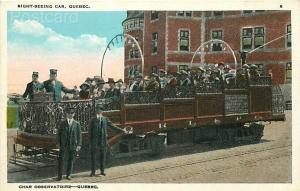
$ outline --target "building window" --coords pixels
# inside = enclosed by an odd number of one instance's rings
[[[152,33],[152,54],[157,54],[158,39],[158,33],[156,32],[154,33]]]
[[[189,31],[187,30],[180,30],[180,35],[179,50],[182,51],[189,51]]]
[[[288,26],[287,24],[286,32],[288,35],[286,37],[286,45],[287,47],[291,47],[291,24],[289,24]]]
[[[159,12],[157,11],[151,11],[151,20],[155,20],[159,18],[158,17]]]
[[[184,70],[186,71],[188,69],[188,65],[179,65],[179,72],[180,72]]]
[[[140,57],[139,54],[139,50],[135,50],[134,53],[134,58],[139,58]]]
[[[128,74],[128,76],[134,76],[134,69],[131,65],[131,67],[129,67]]]
[[[213,16],[216,17],[223,17],[224,13],[224,11],[213,11]]]
[[[177,11],[176,14],[178,16],[187,17],[191,17],[192,15],[192,11]]]
[[[134,65],[133,70],[133,75],[136,76],[137,76],[139,72],[138,69],[138,65]]]
[[[286,82],[290,83],[292,78],[292,64],[293,63],[289,62],[287,63],[286,64]]]
[[[130,21],[130,26],[129,27],[130,29],[133,28],[133,21]]]
[[[244,28],[242,34],[242,49],[251,49],[252,47],[252,28]]]
[[[134,57],[134,51],[131,49],[129,52],[129,59],[135,58]]]
[[[156,73],[157,75],[157,66],[152,66],[151,71],[152,73]]]
[[[139,22],[140,27],[143,27],[144,25],[144,20],[140,19]]]
[[[134,27],[138,27],[138,20],[134,20]]]
[[[254,12],[251,10],[245,10],[241,13],[243,13],[243,15],[250,15]]]
[[[264,37],[265,33],[264,31],[264,27],[258,27],[254,28],[254,48],[256,48],[262,46],[264,43]]]
[[[223,38],[223,31],[221,30],[214,30],[216,31],[212,31],[212,39],[217,39],[222,40]],[[222,51],[222,43],[220,42],[213,42],[212,51]]]
[[[265,32],[264,27],[256,27],[252,28],[243,28],[242,33],[242,49],[253,49],[263,45],[264,43],[265,36]]]

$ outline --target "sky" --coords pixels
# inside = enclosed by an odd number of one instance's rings
[[[8,63],[8,93],[18,93],[22,94],[25,90],[26,86],[31,80],[31,76],[33,71],[39,72],[39,81],[42,82],[49,78],[49,69],[53,68],[58,70],[58,79],[63,82],[65,86],[71,88],[75,85],[79,86],[88,77],[92,77],[96,75],[100,75],[100,66],[103,53],[108,43],[114,36],[123,32],[121,23],[126,17],[126,12],[115,11],[111,12],[105,11],[95,12],[17,12],[8,12],[7,23]],[[124,54],[123,43],[119,41],[119,43],[114,43],[114,47],[107,52],[104,60],[103,75],[104,79],[111,77],[118,79],[123,78],[124,66]]]

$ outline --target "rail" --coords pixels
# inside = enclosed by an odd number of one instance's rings
[[[106,111],[114,111],[112,110],[122,111],[122,107],[131,105],[146,104],[152,105],[153,104],[160,104],[165,99],[181,99],[194,98],[200,95],[211,94],[224,94],[223,103],[224,101],[224,114],[227,115],[241,113],[248,113],[250,105],[249,105],[247,100],[249,99],[247,88],[238,85],[226,90],[227,86],[218,82],[216,83],[198,83],[193,86],[173,87],[168,87],[157,92],[148,92],[144,91],[138,92],[124,92],[121,96],[107,99],[71,100],[58,103],[49,101],[25,102],[21,102],[19,109],[19,117],[20,121],[19,128],[22,131],[30,133],[46,135],[51,135],[56,134],[57,127],[64,118],[64,109],[68,106],[72,106],[76,108],[75,119],[79,121],[83,131],[87,131],[89,121],[95,112],[94,106],[97,104],[102,104]],[[281,91],[280,91],[274,86],[272,96],[272,109],[273,113],[283,113],[284,109],[283,99]],[[271,82],[269,77],[262,77],[262,79],[255,82],[248,82],[253,86],[263,86]],[[232,91],[236,89],[244,89],[243,91]]]

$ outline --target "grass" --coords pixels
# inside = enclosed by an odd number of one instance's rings
[[[18,123],[18,116],[16,115],[18,115],[17,111],[18,113],[18,109],[17,107],[9,106],[7,108],[7,128],[16,128]]]

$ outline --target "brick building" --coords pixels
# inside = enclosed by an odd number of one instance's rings
[[[240,65],[240,56],[239,51],[250,51],[270,41],[282,36],[283,37],[247,55],[247,64],[257,64],[262,74],[272,74],[274,84],[283,84],[291,82],[291,72],[292,68],[291,59],[291,35],[284,35],[291,32],[291,16],[290,11],[277,11],[248,10],[244,11],[127,11],[127,17],[123,22],[124,33],[129,34],[136,38],[142,50],[144,59],[144,75],[149,75],[153,72],[157,72],[160,69],[164,69],[169,72],[174,72],[192,66],[199,66],[204,63],[209,64],[214,64],[219,62],[223,62],[234,67],[234,56],[225,44],[218,42],[213,42],[201,47],[195,57],[191,64],[191,60],[197,49],[201,44],[212,39],[219,39],[225,41],[232,49],[237,59],[238,65]],[[125,55],[124,59],[125,69],[124,76],[127,81],[129,76],[134,75],[134,71],[141,71],[142,67],[142,59],[137,47],[134,43],[127,41],[125,45]]]

